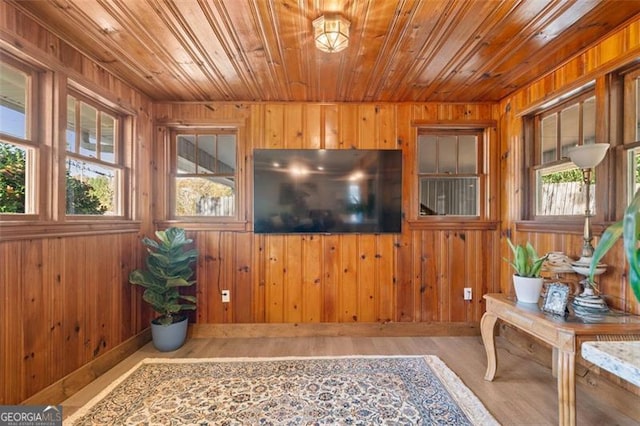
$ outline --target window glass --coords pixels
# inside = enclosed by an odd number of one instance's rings
[[[27,149],[12,144],[0,142],[0,213],[31,213],[28,208],[27,198],[27,193],[31,190],[27,184],[27,168],[28,154]]]
[[[235,133],[207,131],[176,135],[176,157],[175,161],[176,175],[174,216],[208,216],[227,217],[236,215],[236,161],[237,137]]]
[[[76,148],[76,105],[75,98],[68,96],[67,99],[67,120],[66,139],[66,143],[67,151],[75,152]]]
[[[116,162],[116,147],[114,139],[116,132],[116,119],[107,113],[101,112],[100,115],[100,142],[99,146],[100,150],[100,159],[113,164]]]
[[[72,159],[68,159],[66,163],[66,210],[67,214],[76,215],[115,215],[118,213],[116,200],[117,182],[117,173],[114,169],[85,161]]]
[[[67,122],[66,195],[66,213],[70,215],[96,215],[119,216],[123,215],[122,202],[124,187],[123,165],[120,153],[124,142],[120,137],[118,130],[122,118],[104,106],[92,103],[83,97],[69,95],[67,99]],[[76,146],[76,135],[80,135],[79,144]],[[79,115],[79,123],[74,119]]]
[[[420,136],[420,142],[418,147],[419,159],[419,165],[418,169],[420,173],[437,173],[437,140],[435,136],[427,135]]]
[[[582,144],[595,142],[595,97],[592,89],[566,100],[538,113],[531,122],[538,124],[534,131],[536,135],[536,149],[540,156],[536,163],[531,165],[534,171],[535,182],[532,193],[532,205],[536,207],[531,211],[531,216],[560,216],[583,215],[585,211],[584,188],[581,171],[568,159],[569,149]],[[595,186],[592,182],[590,189],[592,207],[590,212],[595,212]]]
[[[424,177],[420,179],[420,189],[421,215],[449,215],[476,216],[478,211],[478,179],[474,177],[465,178],[451,177]]]
[[[32,139],[29,128],[31,122],[37,120],[28,100],[32,97],[32,82],[37,76],[37,72],[22,64],[7,58],[7,62],[0,62],[0,214],[37,214],[37,199],[36,174],[40,168],[36,161],[39,157],[39,141]]]
[[[459,148],[458,169],[459,173],[469,173],[473,174],[477,173],[477,137],[473,135],[463,135],[459,137],[458,150]]]
[[[583,104],[583,123],[582,134],[583,132],[582,141],[583,144],[591,144],[595,143],[596,120],[595,103],[595,97],[586,100]]]
[[[586,206],[585,193],[583,185],[583,179],[581,170],[573,165],[573,163],[566,163],[556,167],[540,169],[537,173],[537,201],[536,205],[537,209],[536,214],[546,216],[584,215]],[[595,173],[592,173],[591,194],[595,193]],[[595,213],[595,197],[591,196],[591,214]]]
[[[568,157],[568,149],[579,144],[580,130],[580,104],[575,104],[562,110],[560,114],[560,120],[561,126],[560,133],[561,137],[560,141],[561,145],[561,157]]]
[[[629,180],[628,188],[629,188],[627,196],[628,200],[626,201],[630,202],[634,195],[640,188],[640,148],[637,148],[628,150],[628,158]]]
[[[557,115],[554,114],[546,117],[541,120],[540,132],[541,134],[541,152],[542,164],[544,164],[555,161],[557,157]]]
[[[79,153],[85,156],[97,158],[97,114],[97,110],[91,106],[81,102],[80,115],[81,124],[80,131],[81,138],[80,143],[80,149]]]
[[[444,131],[439,134],[420,134],[418,138],[419,167],[418,182],[420,202],[419,216],[438,215],[479,216],[479,198],[480,190],[478,150],[478,141],[481,134],[477,131]]]
[[[27,124],[27,108],[28,78],[27,74],[4,63],[0,62],[0,132],[19,138],[24,139],[29,139]]]

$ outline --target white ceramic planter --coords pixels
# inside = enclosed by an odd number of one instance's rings
[[[513,275],[513,282],[518,302],[527,303],[538,303],[543,285],[543,278],[522,277],[517,275]]]

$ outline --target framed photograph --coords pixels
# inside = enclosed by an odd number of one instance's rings
[[[541,309],[545,312],[561,316],[565,316],[570,290],[569,286],[561,283],[552,283],[548,285],[546,295]]]

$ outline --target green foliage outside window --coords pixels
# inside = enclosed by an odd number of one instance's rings
[[[581,170],[573,168],[569,170],[553,173],[548,174],[542,176],[542,183],[557,183],[578,182],[582,182],[583,177]]]
[[[0,213],[25,213],[25,155],[24,151],[4,144],[0,144]]]
[[[0,213],[25,213],[26,171],[26,156],[24,150],[5,144],[0,144]],[[66,178],[67,192],[67,212],[75,214],[94,214],[103,215],[108,208],[95,193],[92,185],[67,174]]]

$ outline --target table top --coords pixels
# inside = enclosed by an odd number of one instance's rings
[[[558,329],[564,330],[576,335],[583,334],[613,334],[618,333],[623,334],[640,333],[640,316],[614,311],[607,314],[602,314],[595,319],[591,317],[587,320],[575,315],[571,315],[564,317],[553,315],[542,311],[537,304],[522,303],[501,293],[490,293],[483,296],[487,303],[487,311],[491,303],[496,303],[504,309],[532,320],[539,321],[549,324]]]
[[[592,342],[586,342],[582,344],[581,352],[584,359],[628,381],[637,386],[640,386],[640,341],[594,341]]]

